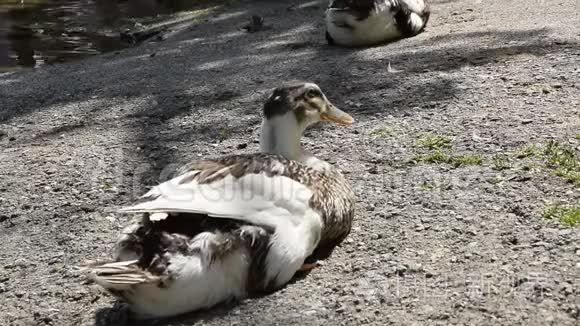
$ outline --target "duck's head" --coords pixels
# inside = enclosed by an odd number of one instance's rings
[[[329,121],[347,125],[351,124],[355,121],[350,115],[339,109],[331,103],[322,91],[319,86],[313,83],[292,83],[276,88],[265,104],[264,107],[264,116],[265,120],[283,120],[289,124],[295,123],[299,126],[306,128],[310,125],[319,121]]]
[[[291,159],[300,159],[303,153],[300,146],[300,138],[307,127],[319,121],[326,121],[346,125],[351,125],[355,121],[350,115],[334,106],[327,98],[317,84],[306,82],[302,83],[292,83],[276,88],[266,102],[263,109],[264,117],[261,134],[261,152],[281,154]]]

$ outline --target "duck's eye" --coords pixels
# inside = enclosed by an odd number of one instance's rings
[[[307,91],[306,96],[309,98],[313,98],[319,96],[320,94],[317,90],[313,89],[311,89]]]

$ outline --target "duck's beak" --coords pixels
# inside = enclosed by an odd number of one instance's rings
[[[353,123],[354,119],[347,113],[339,109],[326,99],[326,112],[321,113],[320,117],[322,121],[328,121],[337,123],[345,125],[349,125]]]

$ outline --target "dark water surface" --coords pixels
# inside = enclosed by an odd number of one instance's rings
[[[196,0],[0,0],[0,72],[26,67],[36,67],[46,64],[65,61],[131,46],[120,39],[119,32],[132,24],[132,19],[168,14],[192,8]]]

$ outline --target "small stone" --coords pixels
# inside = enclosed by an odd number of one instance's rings
[[[96,209],[96,207],[91,205],[81,205],[80,210],[81,210],[87,213],[94,212]]]
[[[564,230],[560,230],[559,233],[560,236],[567,236],[571,234],[572,234],[572,230],[568,229],[562,229]]]
[[[9,141],[15,141],[16,139],[16,137],[12,136],[10,138],[9,136]]]
[[[378,216],[382,218],[387,219],[393,218],[393,217],[398,215],[400,213],[397,211],[388,211],[386,212],[380,212],[379,211]]]
[[[410,272],[416,273],[423,272],[424,268],[423,268],[422,264],[418,263],[412,263],[414,262],[406,264],[405,265]]]
[[[562,290],[566,296],[572,295],[574,292],[574,291],[571,287],[567,286],[562,289]]]
[[[403,276],[406,271],[407,271],[407,267],[403,265],[398,265],[395,269],[395,271],[399,276]]]

